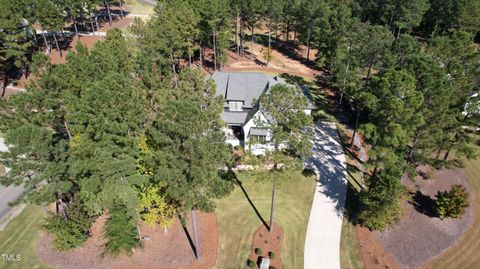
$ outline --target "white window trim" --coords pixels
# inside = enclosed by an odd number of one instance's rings
[[[229,106],[229,110],[232,111],[243,111],[243,102],[241,101],[230,101],[228,102]]]

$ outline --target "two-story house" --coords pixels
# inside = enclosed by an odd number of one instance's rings
[[[282,78],[272,77],[264,73],[244,72],[216,72],[210,77],[215,81],[217,89],[216,96],[222,95],[225,98],[224,109],[220,117],[227,123],[227,128],[225,129],[226,141],[233,146],[239,145],[250,151],[255,155],[264,154],[266,150],[270,150],[269,142],[271,135],[268,130],[260,128],[258,122],[267,123],[272,120],[270,116],[261,109],[261,105],[257,103],[263,93],[267,91],[275,85],[280,83],[287,84]],[[305,113],[310,114],[313,107],[310,101]]]

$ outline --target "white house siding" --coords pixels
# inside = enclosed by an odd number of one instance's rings
[[[273,146],[267,143],[268,144],[255,144],[251,145],[249,144],[250,138],[250,132],[251,128],[253,128],[258,127],[256,123],[261,122],[265,124],[269,124],[266,118],[260,110],[258,110],[243,127],[244,132],[245,136],[245,146],[246,150],[251,150],[251,153],[255,155],[264,155],[267,150],[273,150],[274,148]],[[266,141],[270,141],[272,136],[270,132],[269,131],[266,137]]]

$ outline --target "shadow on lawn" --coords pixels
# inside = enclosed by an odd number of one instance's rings
[[[258,217],[261,221],[264,226],[269,230],[270,229],[269,226],[256,207],[250,198],[248,194],[243,186],[241,181],[235,175],[235,179],[238,185],[241,189],[247,200]]]

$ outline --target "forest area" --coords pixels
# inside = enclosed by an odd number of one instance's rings
[[[477,158],[474,145],[479,143],[480,113],[479,58],[480,0],[265,0],[159,0],[152,18],[146,22],[136,18],[126,34],[116,29],[108,31],[105,39],[89,49],[78,43],[75,53],[69,52],[66,64],[52,65],[47,56],[49,48],[57,45],[64,31],[96,31],[99,5],[107,10],[106,18],[111,21],[110,6],[123,7],[123,1],[73,0],[0,0],[0,75],[3,80],[3,93],[9,83],[20,76],[33,74],[38,78],[29,84],[26,92],[0,100],[0,129],[12,150],[0,156],[12,164],[10,176],[0,179],[6,185],[24,182],[33,187],[22,197],[26,202],[43,204],[56,203],[56,214],[51,216],[46,227],[55,237],[55,246],[62,250],[78,247],[88,239],[90,228],[95,219],[107,212],[105,252],[114,255],[131,250],[141,244],[138,222],[157,223],[168,228],[176,217],[182,219],[193,210],[211,212],[215,210],[215,201],[231,192],[235,184],[229,173],[218,169],[223,166],[231,168],[233,161],[231,150],[225,145],[220,115],[224,101],[215,94],[215,85],[203,78],[202,66],[221,71],[230,51],[245,56],[256,41],[256,29],[267,29],[265,59],[270,59],[272,50],[292,52],[301,45],[306,48],[306,61],[325,74],[327,84],[337,91],[338,103],[350,111],[355,136],[361,134],[369,148],[365,171],[367,185],[361,196],[362,209],[357,219],[368,228],[383,230],[400,218],[400,202],[405,193],[400,179],[405,172],[415,176],[418,165],[430,165],[437,168],[461,166],[461,158]],[[313,48],[318,52],[314,57],[310,52]],[[35,24],[44,30],[35,30]]]

